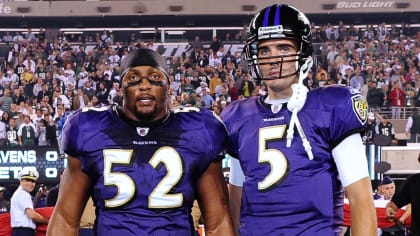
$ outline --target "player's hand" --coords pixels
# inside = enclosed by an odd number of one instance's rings
[[[386,207],[386,217],[391,221],[393,221],[394,220],[396,215],[396,211],[393,206],[390,205],[392,204],[388,204]]]
[[[400,223],[404,225],[405,223],[405,221],[406,219],[402,217],[401,216],[398,220]]]

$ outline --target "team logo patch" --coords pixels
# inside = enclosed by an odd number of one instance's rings
[[[361,124],[365,124],[367,120],[368,112],[368,106],[367,102],[364,97],[360,95],[357,95],[352,97],[353,111],[355,112],[356,116],[361,123]]]
[[[137,133],[141,136],[146,136],[148,134],[149,130],[149,128],[139,127],[137,127]]]

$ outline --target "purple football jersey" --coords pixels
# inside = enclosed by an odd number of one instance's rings
[[[292,114],[287,108],[285,103],[277,114],[271,112],[270,105],[264,104],[261,97],[254,97],[232,103],[222,113],[222,118],[229,132],[228,149],[229,153],[238,158],[246,178],[243,187],[241,210],[241,235],[320,235],[327,236],[336,234],[341,224],[342,214],[343,191],[336,166],[332,157],[331,150],[349,135],[362,131],[367,119],[367,104],[364,98],[357,92],[347,87],[341,86],[332,86],[310,91],[307,96],[307,100],[303,108],[298,114],[301,125],[312,147],[314,159],[309,159],[296,128],[291,146],[286,148],[286,140],[287,130]]]
[[[224,149],[227,137],[227,132],[222,122],[214,116],[212,112],[205,110],[193,109],[173,111],[166,120],[156,127],[142,127],[126,121],[120,117],[115,106],[107,109],[83,109],[70,116],[64,127],[62,142],[64,151],[69,155],[80,159],[83,171],[88,174],[93,182],[92,195],[96,208],[96,227],[97,235],[121,235],[125,236],[136,235],[192,235],[194,231],[192,220],[190,213],[196,190],[194,184],[211,163],[219,158],[218,154]]]

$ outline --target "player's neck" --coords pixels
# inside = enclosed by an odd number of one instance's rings
[[[264,103],[272,105],[277,104],[283,104],[288,102],[289,98],[271,98],[268,96],[264,99]]]
[[[264,101],[266,107],[270,109],[274,114],[276,114],[283,108],[283,104],[285,104],[288,102],[289,98],[272,99],[267,96],[266,96],[263,101]]]

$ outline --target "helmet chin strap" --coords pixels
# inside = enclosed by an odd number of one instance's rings
[[[307,77],[309,71],[312,66],[313,62],[312,57],[308,57],[305,61],[301,66],[299,72],[299,81],[291,86],[293,92],[287,104],[288,109],[292,112],[292,114],[288,130],[287,131],[287,141],[286,146],[290,148],[293,138],[294,134],[294,130],[295,124],[303,143],[304,148],[307,153],[309,159],[313,160],[314,156],[311,150],[312,148],[306,136],[298,118],[297,113],[302,109],[305,104],[307,96],[308,88],[303,84],[303,80]]]

